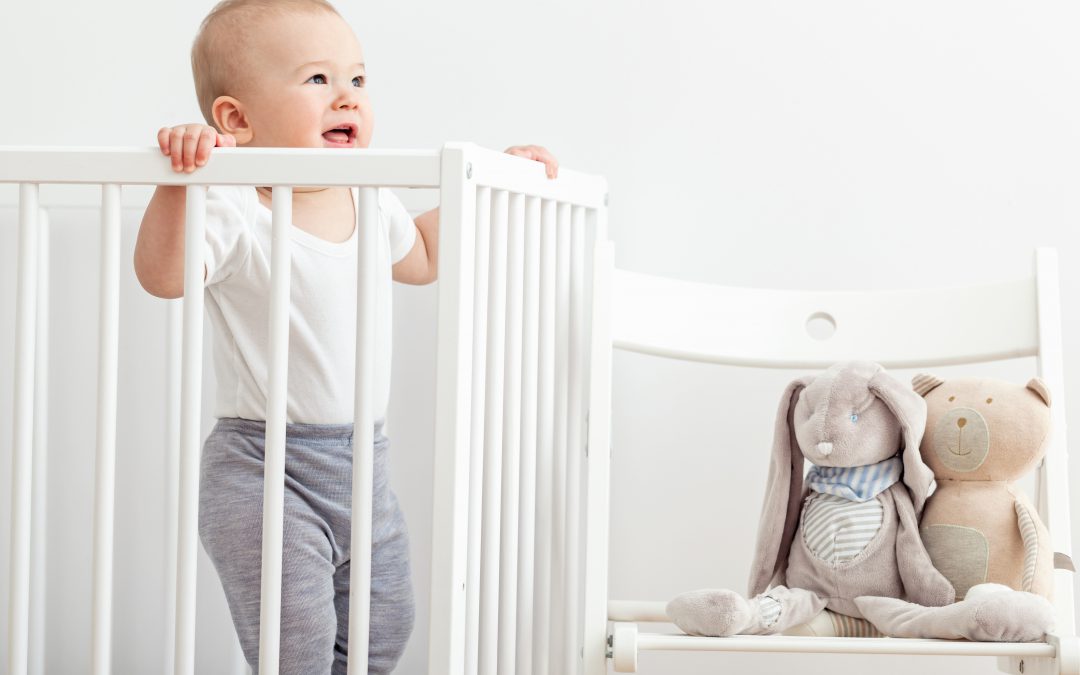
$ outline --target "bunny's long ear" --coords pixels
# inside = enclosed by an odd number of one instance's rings
[[[753,597],[768,589],[775,577],[779,576],[775,583],[782,583],[793,536],[798,524],[801,507],[803,480],[803,456],[795,438],[792,420],[795,406],[803,389],[813,380],[813,375],[794,380],[784,391],[776,417],[771,461],[759,528],[754,560],[751,570],[749,584],[749,596]]]
[[[925,429],[927,414],[925,398],[914,390],[904,385],[882,369],[872,377],[869,386],[872,393],[882,400],[899,421],[901,428],[903,447],[903,480],[910,492],[917,516],[921,516],[924,505],[934,486],[934,478],[932,470],[923,462],[919,448]]]

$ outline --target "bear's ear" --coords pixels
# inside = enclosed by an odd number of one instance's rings
[[[1048,388],[1045,382],[1041,378],[1035,377],[1030,380],[1027,384],[1026,387],[1036,393],[1046,404],[1049,408],[1051,405],[1051,396]]]
[[[931,374],[920,373],[912,379],[912,386],[915,392],[921,396],[925,397],[928,393],[945,382],[943,379]]]

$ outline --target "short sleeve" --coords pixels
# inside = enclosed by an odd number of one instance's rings
[[[245,192],[252,189],[233,186],[217,186],[209,188],[206,201],[205,242],[206,286],[211,285],[225,280],[245,264],[250,254],[253,243],[252,222],[252,205]]]
[[[416,236],[416,229],[413,219],[396,195],[386,188],[379,188],[379,208],[387,228],[392,264],[396,264],[408,254],[414,245]]]

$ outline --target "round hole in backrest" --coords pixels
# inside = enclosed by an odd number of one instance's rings
[[[812,338],[819,340],[826,340],[833,336],[836,330],[837,326],[835,319],[829,314],[825,312],[815,312],[809,316],[805,324],[807,332]]]

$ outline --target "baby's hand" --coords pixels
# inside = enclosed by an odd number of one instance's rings
[[[525,146],[514,146],[505,150],[505,153],[541,162],[545,165],[546,172],[548,179],[553,179],[557,177],[558,171],[558,162],[550,152],[541,146],[531,145]]]
[[[232,135],[219,133],[212,127],[200,124],[186,124],[170,128],[165,127],[158,131],[158,142],[163,155],[171,157],[173,171],[191,173],[198,167],[205,165],[213,147],[236,147],[236,141]]]

